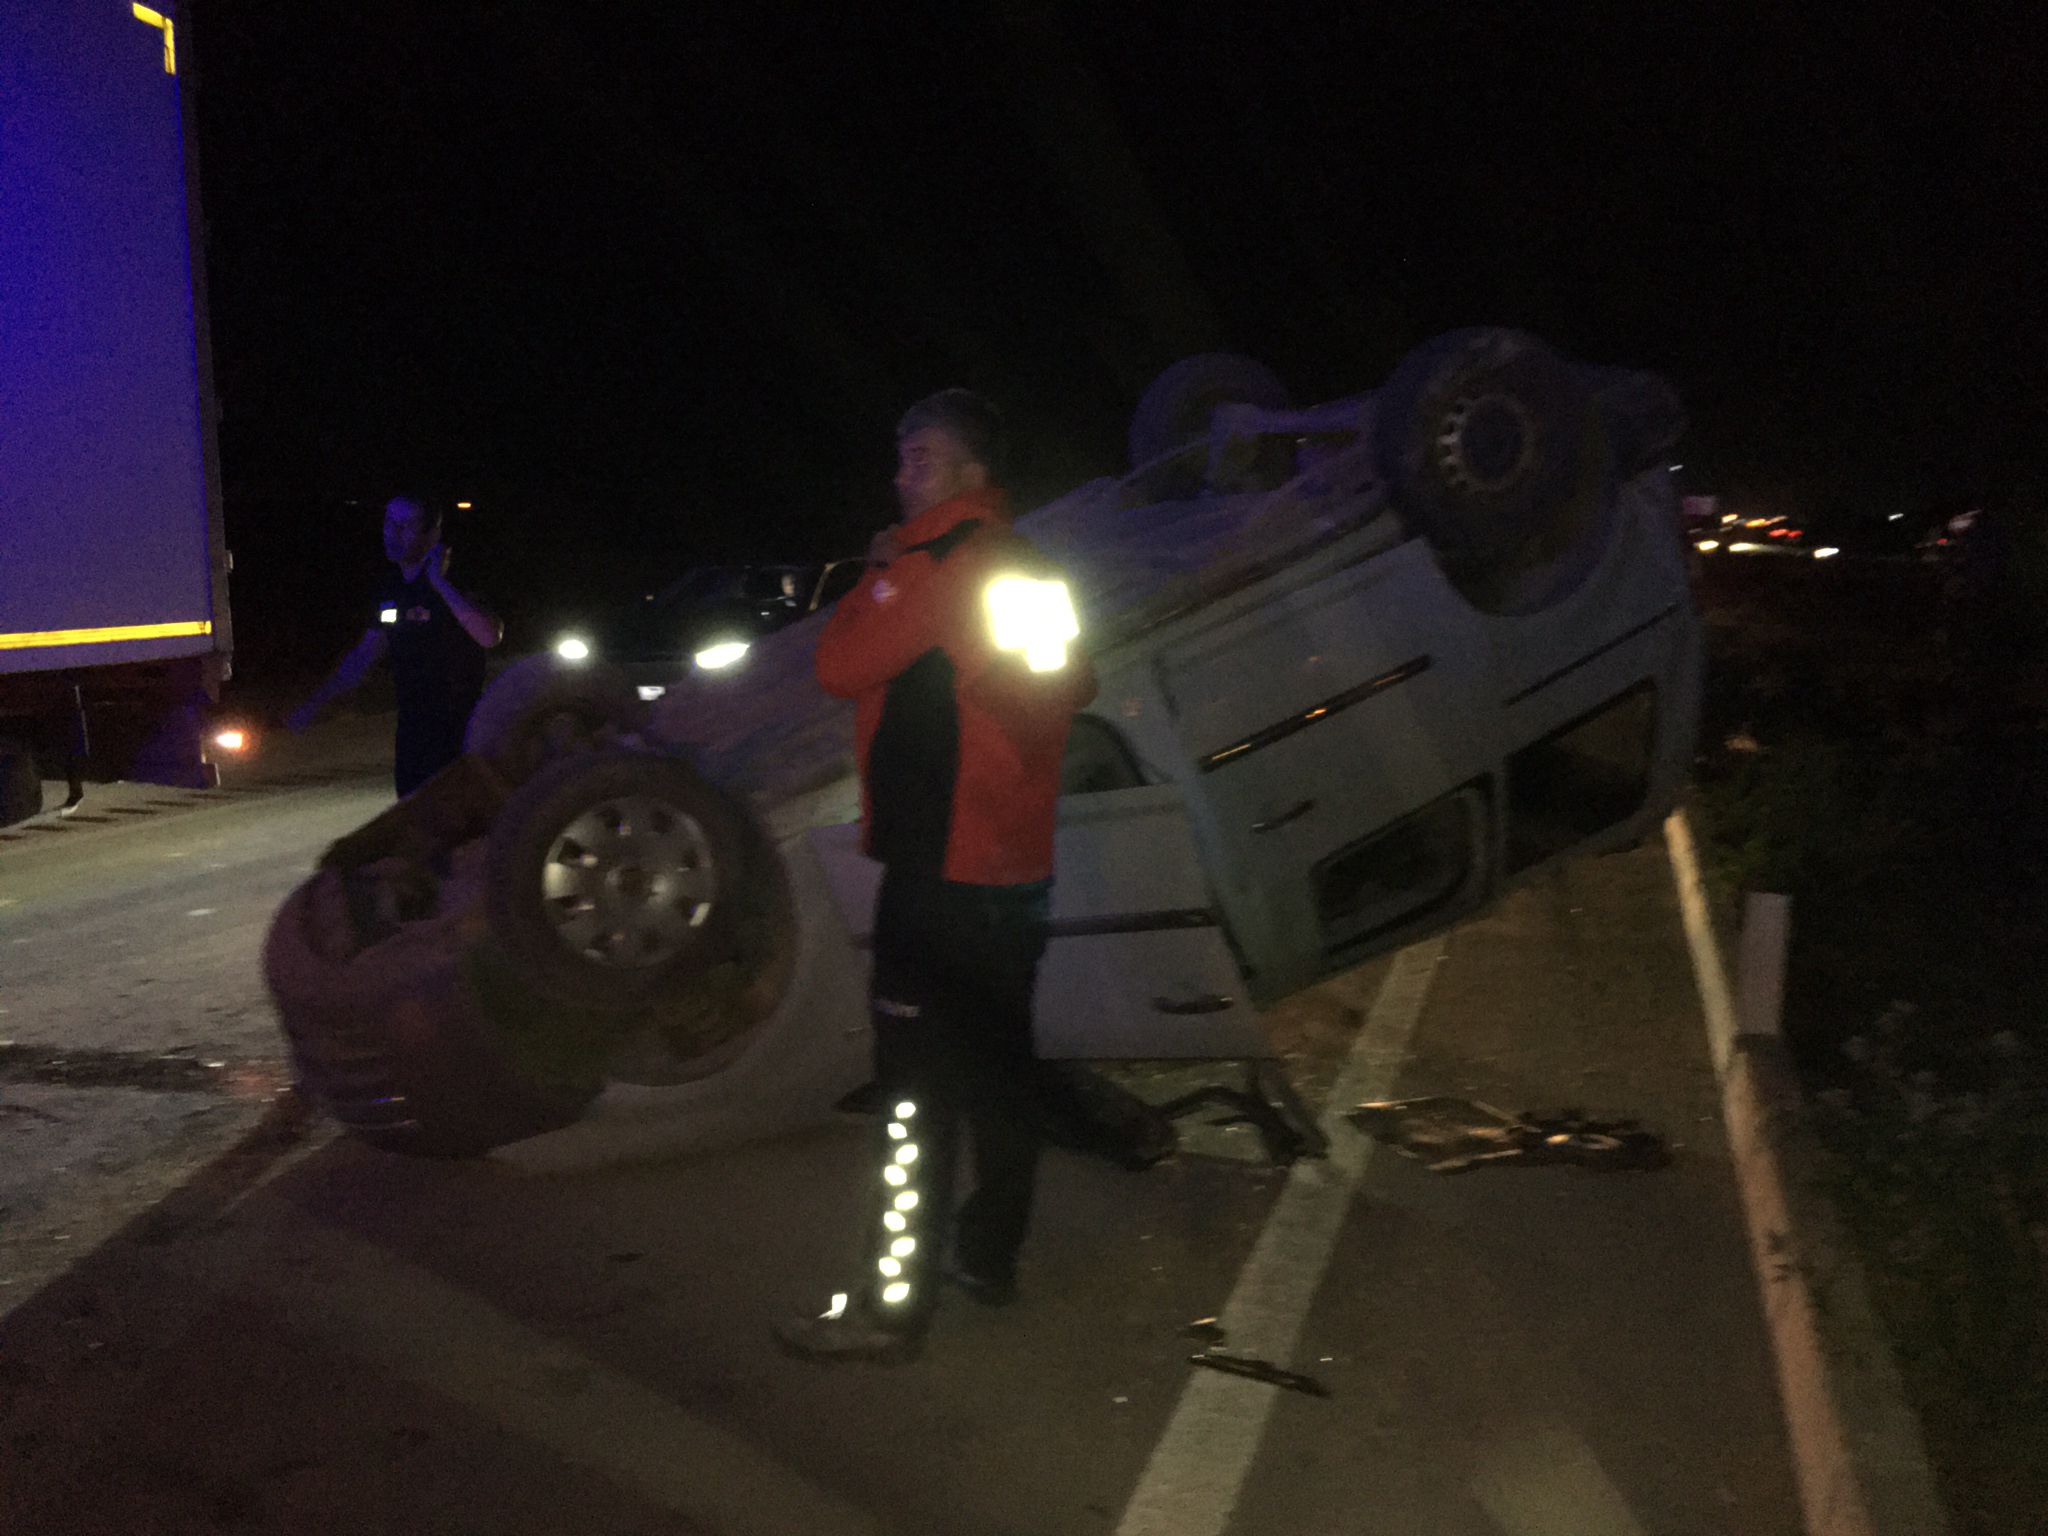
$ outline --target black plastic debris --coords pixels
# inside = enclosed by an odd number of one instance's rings
[[[1257,1076],[1243,1089],[1211,1084],[1183,1094],[1158,1107],[1158,1112],[1169,1119],[1176,1119],[1212,1105],[1232,1112],[1209,1121],[1214,1126],[1249,1124],[1258,1132],[1273,1163],[1286,1166],[1303,1157],[1320,1158],[1327,1155],[1327,1144],[1315,1124],[1289,1115],[1287,1106],[1274,1104],[1260,1088]]]
[[[1570,1109],[1546,1115],[1515,1115],[1476,1101],[1446,1096],[1363,1103],[1346,1115],[1365,1134],[1438,1172],[1453,1173],[1495,1163],[1564,1164],[1614,1170],[1651,1170],[1667,1166],[1671,1159],[1665,1139],[1634,1120],[1596,1120]]]
[[[1321,1398],[1331,1397],[1328,1388],[1315,1377],[1289,1370],[1262,1359],[1205,1349],[1188,1357],[1191,1364]]]
[[[1212,1316],[1193,1320],[1180,1330],[1181,1337],[1211,1346],[1188,1357],[1192,1364],[1318,1397],[1329,1398],[1329,1390],[1316,1378],[1284,1368],[1264,1359],[1237,1354],[1215,1348],[1227,1335],[1218,1318]]]
[[[1100,1071],[1078,1062],[1043,1061],[1036,1064],[1033,1099],[1042,1135],[1053,1145],[1102,1158],[1129,1171],[1147,1170],[1175,1153],[1178,1138],[1169,1113],[1152,1105]]]

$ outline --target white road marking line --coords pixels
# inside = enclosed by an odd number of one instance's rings
[[[236,1265],[230,1273],[192,1252],[177,1267],[225,1296],[253,1283],[271,1289],[291,1325],[336,1344],[577,1464],[719,1536],[884,1536],[882,1525],[843,1498],[747,1440],[680,1408],[673,1400],[615,1372],[611,1366],[536,1330],[429,1271],[363,1241],[306,1223],[295,1223],[288,1237],[294,1266]]]
[[[216,909],[210,907],[188,910],[185,915],[191,918],[196,918],[214,915]]]
[[[1506,1536],[1644,1536],[1643,1529],[1585,1442],[1560,1424],[1535,1423],[1494,1443],[1471,1483],[1476,1500]]]
[[[1231,1350],[1286,1365],[1375,1145],[1341,1117],[1360,1100],[1386,1097],[1403,1065],[1446,940],[1437,936],[1398,953],[1326,1103],[1321,1123],[1331,1143],[1327,1160],[1296,1162],[1219,1318]],[[1258,1451],[1278,1387],[1198,1370],[1192,1374],[1117,1526],[1117,1536],[1222,1536]]]
[[[202,1178],[222,1154],[230,1156],[247,1144],[247,1128],[226,1146],[198,1155],[151,1162],[136,1187],[85,1205],[72,1198],[56,1202],[10,1234],[12,1244],[0,1282],[0,1323],[95,1254],[131,1221],[177,1195],[193,1178]],[[212,1214],[216,1217],[227,1214],[262,1187],[325,1147],[334,1134],[318,1128],[310,1130],[301,1144],[280,1154]],[[258,1116],[254,1128],[260,1132],[264,1117]],[[59,1251],[55,1246],[59,1241],[70,1245]]]

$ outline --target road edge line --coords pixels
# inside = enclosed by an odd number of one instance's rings
[[[1311,1308],[1322,1286],[1341,1227],[1352,1209],[1376,1145],[1343,1118],[1359,1099],[1383,1097],[1408,1059],[1411,1043],[1450,940],[1439,934],[1398,950],[1360,1026],[1318,1120],[1331,1144],[1326,1159],[1295,1161],[1218,1314],[1233,1348],[1283,1364],[1293,1358]],[[1280,1387],[1196,1369],[1191,1371],[1125,1503],[1114,1536],[1224,1536],[1260,1450]]]
[[[224,1301],[253,1293],[274,1309],[284,1327],[380,1369],[557,1459],[683,1521],[690,1530],[733,1536],[889,1536],[885,1527],[844,1493],[634,1375],[629,1368],[588,1352],[370,1238],[301,1214],[300,1223],[271,1237],[289,1243],[293,1265],[271,1267],[219,1263],[216,1253],[202,1248],[171,1254],[166,1268]]]
[[[1827,1197],[1810,1174],[1817,1150],[1801,1121],[1798,1082],[1785,1043],[1773,1033],[1745,1033],[1733,998],[1754,993],[1760,978],[1745,975],[1742,994],[1731,982],[1713,924],[1690,824],[1681,807],[1664,821],[1666,847],[1720,1088],[1720,1106],[1774,1364],[1807,1536],[1946,1536],[1952,1526],[1938,1495],[1923,1437],[1857,1260]],[[1745,965],[1782,967],[1784,955],[1745,945]]]

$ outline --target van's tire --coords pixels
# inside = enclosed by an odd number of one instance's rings
[[[639,729],[646,713],[629,678],[601,660],[572,664],[547,653],[521,658],[491,682],[473,711],[465,735],[465,751],[484,759],[507,785],[521,785],[547,763],[604,746]]]
[[[717,1076],[745,1054],[759,1025],[783,1002],[795,973],[801,937],[788,872],[767,839],[749,824],[756,839],[749,878],[739,896],[733,953],[624,1021],[629,1034],[603,1066],[608,1080],[665,1087]]]
[[[507,1048],[481,979],[474,923],[461,920],[409,925],[383,941],[354,953],[332,942],[347,926],[335,920],[342,874],[325,870],[292,892],[270,925],[263,954],[264,973],[287,1041],[299,1090],[358,1139],[383,1150],[417,1156],[467,1157],[574,1122],[603,1084],[597,1072],[557,1071],[547,1078],[522,1069]]]
[[[43,787],[38,767],[32,753],[10,742],[0,742],[0,826],[10,825],[40,814],[44,807]]]
[[[1130,463],[1134,470],[1207,436],[1214,411],[1222,405],[1245,404],[1278,411],[1291,404],[1286,388],[1268,367],[1250,358],[1228,352],[1193,355],[1169,366],[1147,387],[1135,410],[1129,434]]]
[[[1687,427],[1684,405],[1670,382],[1651,372],[1613,367],[1589,370],[1589,384],[1612,446],[1616,479],[1623,482],[1642,472],[1665,466]]]
[[[1454,581],[1482,607],[1524,610],[1551,584],[1524,580],[1533,572],[1565,562],[1598,538],[1613,488],[1611,456],[1601,418],[1583,374],[1531,335],[1501,328],[1475,328],[1446,334],[1409,352],[1374,397],[1375,439],[1380,469],[1411,526],[1428,540]]]
[[[687,986],[691,978],[732,957],[761,846],[739,806],[676,759],[641,752],[607,751],[550,763],[513,794],[492,826],[486,866],[484,906],[488,925],[507,966],[534,994],[602,1014],[633,1014]]]

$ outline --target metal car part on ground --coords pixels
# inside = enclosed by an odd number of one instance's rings
[[[1429,1096],[1411,1099],[1362,1103],[1346,1115],[1363,1133],[1438,1172],[1453,1173],[1506,1162],[1526,1166],[1561,1164],[1616,1170],[1648,1170],[1668,1166],[1671,1154],[1663,1138],[1635,1121],[1592,1119],[1573,1109],[1549,1114],[1512,1114],[1467,1098]]]
[[[1154,457],[1018,519],[1018,529],[1065,571],[1101,691],[1072,733],[1059,818],[1053,928],[1039,990],[1038,1052],[1058,1061],[1268,1058],[1257,1009],[1466,915],[1562,858],[1629,845],[1656,827],[1686,778],[1698,713],[1701,644],[1666,457],[1680,420],[1669,390],[1648,376],[1571,365],[1515,331],[1445,336],[1410,355],[1382,390],[1297,411],[1279,405],[1253,372],[1209,365],[1163,374],[1133,435]],[[531,657],[505,673],[479,708],[465,760],[333,851],[274,926],[269,976],[306,1085],[342,1119],[385,1145],[446,1152],[516,1141],[502,1154],[539,1164],[717,1146],[822,1118],[869,1073],[865,943],[878,868],[859,853],[851,705],[825,696],[811,674],[820,614],[759,641],[743,672],[692,674],[645,711],[616,672]],[[474,1091],[509,1106],[444,1130],[443,1060],[492,1052]]]

